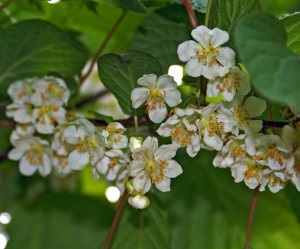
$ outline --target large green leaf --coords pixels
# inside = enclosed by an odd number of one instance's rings
[[[151,199],[151,203],[150,207],[144,210],[137,210],[132,207],[128,205],[126,206],[116,232],[115,237],[111,246],[111,249],[133,249],[131,248],[140,249],[166,249],[170,248],[170,226],[167,218],[167,214],[165,210],[160,206],[157,199],[152,196]]]
[[[183,42],[190,39],[190,25],[188,21],[185,9],[182,6],[172,5],[167,7],[160,9],[152,13],[141,24],[134,34],[132,40],[132,48],[143,51],[149,53],[157,58],[161,64],[165,73],[166,73],[170,65],[179,63],[177,52],[178,45]]]
[[[45,195],[33,203],[26,205],[21,205],[17,208],[10,211],[12,216],[12,222],[9,226],[7,231],[11,236],[6,249],[17,249],[21,248],[26,249],[52,249],[56,248],[69,249],[81,249],[85,248],[92,249],[98,249],[100,244],[104,241],[113,215],[112,209],[108,206],[95,199],[72,194],[53,194],[49,195]]]
[[[296,14],[294,14],[281,19],[282,24],[284,25],[288,34],[288,39],[287,44],[289,48],[295,52],[295,53],[300,54],[300,14],[299,12]]]
[[[254,11],[261,10],[260,0],[212,0],[212,4],[210,12],[209,27],[213,28],[217,27],[230,33],[232,33],[235,26],[240,18]]]
[[[120,8],[133,11],[145,13],[146,12],[146,8],[144,4],[139,0],[95,0],[98,1],[103,1],[114,5]]]
[[[170,194],[162,193],[159,197],[167,196],[164,205],[169,212],[169,216],[171,221],[172,235],[172,249],[195,249],[199,248],[212,249],[239,249],[243,248],[246,232],[248,217],[253,191],[247,188],[244,183],[235,183],[230,173],[230,169],[219,169],[213,167],[212,162],[215,153],[207,151],[200,151],[199,155],[194,158],[187,158],[185,153],[181,149],[175,159],[183,166],[183,174],[172,181],[172,190]],[[286,197],[287,190],[283,190],[277,194],[272,194],[268,190],[259,194],[254,220],[251,244],[252,248],[259,249],[278,249],[287,248],[298,249],[298,238],[300,231],[300,223],[289,205],[289,201]]]
[[[12,25],[0,32],[0,55],[1,59],[0,64],[0,78],[1,90],[4,91],[6,86],[10,83],[18,79],[36,76],[43,76],[49,73],[57,73],[64,76],[72,76],[79,73],[85,63],[87,58],[86,53],[82,46],[70,35],[48,22],[39,20],[25,20]]]
[[[273,16],[261,13],[254,13],[242,19],[236,27],[236,41],[241,59],[252,77],[255,88],[259,91],[266,97],[274,101],[287,104],[299,111],[300,109],[299,103],[300,93],[299,81],[300,77],[300,57],[296,55],[286,47],[286,34],[284,28],[279,21]]]
[[[158,61],[151,55],[141,51],[130,50],[120,55],[110,53],[105,55],[101,56],[98,61],[98,70],[99,76],[104,85],[111,93],[115,95],[124,113],[128,115],[132,115],[131,91],[137,86],[137,80],[145,74],[149,74],[153,73],[157,75],[161,75],[162,71],[161,67]]]

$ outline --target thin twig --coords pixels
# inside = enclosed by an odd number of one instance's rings
[[[266,128],[281,128],[285,126],[286,125],[288,125],[288,122],[280,121],[273,121],[263,120],[263,127]]]
[[[12,0],[8,0],[6,1],[2,4],[0,6],[0,11],[1,11],[8,6],[14,1]]]
[[[127,13],[127,11],[123,10],[120,16],[115,23],[111,29],[108,33],[104,40],[98,49],[89,67],[87,72],[81,77],[80,82],[83,83],[88,77],[92,71],[95,64],[105,48],[107,44],[119,26],[126,15]]]
[[[244,249],[250,249],[250,241],[252,229],[253,220],[254,218],[254,214],[255,212],[257,199],[259,194],[259,190],[260,186],[257,186],[255,189],[252,200],[251,205],[248,221],[247,228],[246,238],[245,243]]]
[[[115,215],[109,231],[106,241],[105,245],[105,249],[109,249],[110,247],[111,242],[113,238],[114,232],[115,234],[116,227],[118,223],[120,216],[121,213],[123,209],[127,199],[128,193],[127,195],[126,189],[124,193],[125,194],[123,194],[119,204]]]
[[[11,120],[1,120],[0,123],[0,128],[6,128],[11,127],[17,124],[15,123],[17,122],[15,122]]]
[[[194,29],[198,26],[197,21],[195,14],[195,13],[191,4],[189,0],[182,0],[188,15],[190,23],[193,29]]]
[[[74,105],[76,106],[74,107],[79,108],[83,106],[91,103],[96,100],[97,100],[102,97],[108,94],[109,92],[105,89],[103,90],[102,90],[98,92],[91,96],[89,96],[83,99],[79,102]]]

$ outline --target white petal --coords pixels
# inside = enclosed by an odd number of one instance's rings
[[[150,189],[152,184],[151,183],[151,179],[145,175],[145,171],[141,172],[133,179],[133,185],[134,189],[143,194],[147,193]]]
[[[34,165],[31,165],[27,159],[26,157],[22,157],[21,162],[20,160],[19,167],[20,173],[26,176],[30,176],[34,174],[34,173],[37,169],[38,168]]]
[[[149,117],[152,122],[156,123],[160,123],[166,118],[167,114],[167,110],[166,106],[163,102],[161,103],[156,103],[156,104],[155,108],[151,109],[149,109],[148,114]]]
[[[106,174],[107,174],[109,168],[108,166],[110,163],[110,158],[109,158],[106,156],[105,156],[96,164],[96,168],[98,172],[105,175]]]
[[[144,75],[144,76],[138,79],[137,83],[142,86],[144,86],[150,88],[154,88],[156,86],[157,76],[154,74],[147,74],[149,75]]]
[[[189,75],[193,77],[198,77],[203,74],[203,64],[199,62],[200,61],[196,58],[191,58],[193,59],[190,59],[187,63],[185,68],[188,75]]]
[[[218,151],[222,150],[223,146],[223,142],[221,138],[216,135],[215,134],[210,136],[208,133],[207,129],[205,129],[203,139],[206,144],[212,148]]]
[[[218,88],[216,87],[217,83],[219,83],[220,78],[218,77],[213,80],[210,80],[207,85],[207,96],[214,97],[216,97],[219,93],[220,92]]]
[[[177,53],[180,60],[185,62],[196,56],[195,50],[196,51],[198,51],[200,48],[198,44],[194,41],[190,40],[182,43],[178,46]]]
[[[40,165],[38,168],[39,173],[43,176],[45,177],[46,176],[50,174],[51,170],[51,161],[48,155],[44,154],[43,155],[43,165]]]
[[[154,155],[155,160],[167,160],[175,156],[177,151],[178,147],[173,145],[161,145],[156,151]]]
[[[211,44],[213,47],[217,47],[225,43],[229,40],[229,35],[228,33],[224,31],[219,29],[220,28],[214,28],[211,32],[212,36],[211,40]]]
[[[156,188],[163,192],[167,192],[171,190],[170,187],[170,178],[164,178],[164,179],[156,183],[155,184]]]
[[[167,91],[164,99],[168,106],[172,107],[176,106],[180,103],[182,102],[181,95],[181,93],[176,89],[174,90],[169,90]]]
[[[172,90],[177,89],[177,85],[172,76],[168,75],[163,75],[159,77],[157,81],[157,88],[158,88],[160,92],[166,92]]]
[[[131,95],[132,106],[133,108],[137,108],[141,106],[148,98],[148,93],[146,89],[144,88],[136,88],[132,90]]]
[[[128,174],[133,177],[134,177],[142,171],[144,170],[144,164],[146,164],[142,161],[136,160],[134,160],[130,163],[129,170]]]
[[[187,148],[187,152],[190,157],[192,157],[196,156],[198,152],[199,152],[201,147],[200,138],[197,134],[193,134],[192,136],[192,140],[191,143],[188,144]]]
[[[89,162],[89,153],[87,152],[78,152],[76,149],[69,154],[68,159],[69,165],[70,165],[72,169],[76,170],[80,170],[84,168]]]
[[[209,46],[209,42],[211,39],[211,30],[209,29],[205,26],[201,25],[202,26],[198,26],[196,29],[192,30],[191,34],[194,39],[201,43],[202,46],[206,48],[207,47]]]
[[[150,151],[153,156],[155,152],[158,148],[158,139],[156,137],[152,137],[148,136],[144,141],[143,143],[143,147],[149,150],[149,153]]]
[[[221,48],[217,57],[219,63],[228,69],[227,73],[231,67],[234,66],[235,62],[235,53],[231,48],[227,47],[222,47],[224,48]]]
[[[164,173],[166,177],[173,178],[177,177],[178,175],[182,174],[183,171],[181,166],[174,160],[169,160],[167,165],[164,169]]]
[[[20,160],[24,153],[24,151],[17,148],[13,148],[15,149],[10,150],[8,154],[8,158],[11,160],[17,161]]]

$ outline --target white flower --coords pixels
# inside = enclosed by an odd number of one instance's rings
[[[19,167],[21,174],[28,176],[33,175],[37,170],[43,176],[50,174],[51,170],[51,164],[52,152],[47,141],[42,140],[36,137],[28,137],[30,138],[23,139],[19,141],[16,147],[9,152],[8,157],[12,160],[16,161],[20,160]]]
[[[187,61],[186,67],[186,71],[190,76],[197,77],[202,75],[208,79],[213,79],[218,76],[223,77],[235,63],[235,52],[231,48],[227,47],[222,47],[220,46],[229,40],[229,36],[228,33],[217,28],[211,30],[204,26],[199,26],[191,32],[192,36],[197,42],[191,40],[181,43],[178,48],[177,52],[180,60],[185,62]]]
[[[12,145],[17,146],[18,142],[22,140],[23,139],[31,137],[34,133],[34,127],[32,125],[26,124],[17,124],[16,127],[16,129],[12,132],[10,137],[10,141]]]
[[[177,85],[172,76],[166,75],[162,75],[157,80],[157,76],[153,74],[148,74],[150,75],[145,75],[141,78],[139,78],[137,83],[143,87],[133,89],[131,96],[132,104],[133,108],[138,108],[144,103],[146,103],[146,110],[149,116],[150,120],[155,123],[159,123],[166,117],[167,113],[167,109],[166,104],[171,107],[177,106],[182,101],[180,92],[177,89]]]
[[[70,166],[75,170],[80,170],[84,168],[89,162],[94,165],[103,157],[104,153],[104,137],[98,132],[93,124],[84,118],[81,118],[77,120],[76,124],[71,125],[64,129],[63,134],[63,138],[67,143],[71,144],[76,145],[74,150],[69,154],[68,159]]]
[[[231,112],[230,116],[232,121],[233,129],[232,127],[231,133],[237,136],[239,133],[239,129],[243,130],[247,134],[254,134],[259,132],[262,128],[262,124],[263,124],[262,120],[257,120],[251,119],[259,116],[264,112],[266,108],[266,101],[260,98],[253,96],[248,97],[245,101],[242,95],[237,95],[234,100],[229,103],[224,104],[225,108]]]
[[[224,97],[225,101],[232,101],[237,91],[240,95],[245,95],[249,93],[250,89],[250,85],[248,77],[245,73],[238,68],[239,67],[233,66],[230,70],[224,77],[217,77],[209,81],[207,85],[207,96],[214,97],[216,97],[219,93]]]
[[[70,92],[66,85],[64,81],[58,78],[52,77],[44,77],[46,78],[38,79],[40,78],[35,78],[33,82],[34,93],[32,95],[31,99],[31,103],[36,106],[41,106],[44,104],[54,104],[57,106],[61,106],[67,103],[70,95]]]
[[[10,85],[8,89],[8,93],[11,98],[15,104],[26,104],[31,103],[31,97],[33,92],[32,79],[28,79],[24,80],[20,80],[15,82],[11,84]]]
[[[123,125],[117,122],[113,122],[108,125],[105,130],[102,131],[102,135],[103,135],[106,141],[105,140],[107,148],[121,149],[126,148],[128,145],[128,139],[126,135],[124,135],[125,130],[126,130]]]
[[[299,192],[300,190],[300,124],[296,122],[296,126],[297,127],[293,128],[287,125],[283,127],[282,132],[282,140],[287,144],[291,145],[293,149],[292,153],[295,159],[295,163],[292,167],[287,169],[287,173],[288,173],[292,182],[296,187]]]
[[[33,121],[33,106],[30,104],[22,104],[12,103],[6,107],[6,116],[13,118],[15,122],[17,122],[23,124],[32,123]]]
[[[226,137],[227,133],[231,131],[233,125],[230,117],[227,112],[225,108],[221,108],[223,103],[219,102],[216,104],[210,104],[201,110],[201,121],[199,125],[199,129],[200,133],[203,137],[203,144],[206,149],[214,149],[218,151],[222,150],[224,138]]]
[[[132,206],[138,209],[144,209],[148,207],[150,203],[150,200],[144,195],[137,195],[135,196],[130,196],[128,199],[128,203]]]
[[[105,154],[99,161],[95,166],[96,171],[94,173],[102,174],[105,175],[106,179],[110,181],[112,181],[116,179],[120,170],[128,165],[130,161],[127,155],[123,153],[123,151],[116,149],[113,149],[106,151]]]
[[[283,140],[279,136],[271,134],[269,135],[257,134],[253,136],[248,136],[245,141],[246,149],[247,153],[251,156],[256,163],[266,166],[273,170],[278,170],[289,169],[293,166],[294,162],[294,157],[291,156],[292,146],[288,144],[285,144]]]
[[[158,134],[162,136],[167,137],[171,136],[173,144],[177,145],[179,147],[186,147],[186,150],[189,156],[192,157],[196,156],[200,150],[201,146],[200,140],[201,140],[197,126],[197,123],[200,122],[200,110],[194,109],[193,108],[181,109],[175,109],[175,114],[168,118],[166,122],[162,124],[157,131]]]
[[[132,154],[133,161],[129,164],[129,176],[133,177],[133,186],[135,190],[143,194],[149,191],[152,183],[161,191],[164,192],[170,191],[170,178],[176,177],[182,173],[182,169],[180,165],[175,161],[170,158],[175,156],[177,150],[177,146],[173,145],[163,145],[158,148],[158,142],[157,138],[153,137],[147,137],[143,144],[141,148],[135,150]]]
[[[213,165],[216,167],[225,168],[225,167],[229,167],[240,162],[240,161],[246,159],[247,155],[245,147],[245,134],[244,134],[237,136],[238,137],[232,136],[228,137],[228,140],[222,150],[223,151],[219,151],[213,161]]]
[[[72,169],[68,161],[68,157],[66,156],[64,156],[54,155],[52,161],[53,159],[53,166],[56,172],[60,175],[65,175],[69,174],[72,170]]]
[[[66,111],[63,107],[55,105],[45,104],[40,107],[33,110],[33,117],[35,121],[35,126],[37,131],[42,134],[50,134],[54,133],[54,129],[56,124],[61,124],[65,122],[66,122]]]
[[[264,191],[267,183],[267,177],[265,182],[264,180],[263,182],[263,173],[266,168],[267,170],[267,167],[257,164],[252,160],[249,158],[245,158],[245,159],[239,162],[232,165],[231,167],[231,171],[232,175],[237,183],[240,182],[244,181],[246,185],[247,186],[251,189],[255,189],[258,186],[260,186],[260,191]]]

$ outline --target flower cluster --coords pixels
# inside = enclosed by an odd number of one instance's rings
[[[202,77],[201,84],[206,84],[206,92],[201,94],[218,100],[213,103],[195,103],[188,106],[178,105],[182,103],[181,94],[172,76],[166,75],[158,76],[154,74],[143,75],[137,82],[139,86],[131,92],[132,108],[138,108],[144,105],[150,120],[160,126],[156,131],[159,136],[170,138],[170,144],[159,145],[158,137],[149,136],[142,138],[128,135],[124,126],[118,122],[113,122],[104,127],[96,127],[84,117],[78,117],[74,114],[67,120],[65,109],[70,93],[62,79],[51,77],[42,79],[34,78],[16,82],[10,85],[8,92],[13,101],[7,108],[7,116],[13,118],[17,125],[10,138],[14,147],[9,153],[9,159],[19,161],[20,173],[29,176],[38,171],[43,177],[51,173],[53,167],[59,174],[67,174],[74,170],[81,170],[90,164],[96,180],[102,175],[109,181],[113,181],[122,193],[126,189],[129,194],[129,203],[136,208],[141,209],[147,207],[150,202],[146,195],[153,185],[162,192],[170,191],[171,179],[177,177],[183,172],[182,168],[174,159],[178,150],[183,147],[190,157],[195,157],[201,149],[214,150],[218,152],[212,163],[215,167],[229,168],[236,183],[244,181],[249,188],[259,188],[262,192],[267,187],[273,192],[280,191],[290,180],[300,192],[300,122],[295,122],[294,126],[285,125],[280,134],[262,132],[263,122],[256,119],[266,110],[266,101],[250,94],[250,86],[248,75],[235,64],[235,53],[231,48],[220,46],[229,40],[229,34],[217,28],[211,30],[204,26],[199,26],[190,33],[195,40],[182,42],[178,48],[178,56],[181,61],[186,62],[186,73],[193,77]],[[169,112],[167,106],[173,109]]]
[[[8,93],[13,101],[13,103],[7,106],[6,115],[14,119],[17,124],[15,129],[11,135],[10,139],[12,144],[15,148],[11,150],[8,156],[11,160],[20,161],[19,165],[21,173],[27,176],[33,175],[36,170],[43,176],[50,174],[53,165],[57,166],[58,171],[62,170],[66,170],[68,165],[60,158],[56,157],[51,148],[49,141],[41,138],[38,134],[53,134],[57,125],[62,124],[66,122],[66,111],[64,106],[67,104],[70,93],[64,81],[58,78],[52,77],[46,77],[42,79],[34,78],[12,83],[8,89]],[[57,161],[61,162],[58,165]]]

